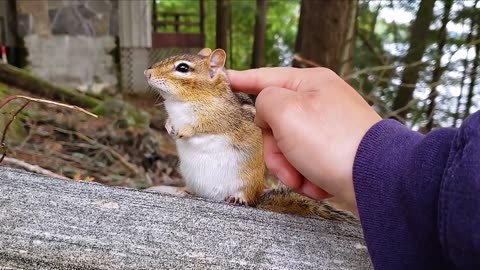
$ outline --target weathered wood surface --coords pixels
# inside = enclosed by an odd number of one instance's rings
[[[310,218],[304,218],[192,198],[184,198],[123,188],[111,187],[98,184],[55,179],[26,172],[0,167],[0,269],[372,269],[358,226]]]

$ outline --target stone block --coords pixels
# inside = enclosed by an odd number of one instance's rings
[[[76,88],[86,92],[92,92],[98,94],[105,90],[115,90],[117,82],[116,70],[111,55],[107,53],[114,49],[115,45],[113,37],[106,36],[102,37],[78,36],[61,35],[51,36],[47,38],[36,35],[29,35],[25,37],[25,44],[29,52],[29,56],[28,60],[30,64],[29,69],[33,74],[57,84]]]
[[[119,14],[118,5],[116,8],[115,6],[110,15],[109,30],[109,34],[113,36],[118,36],[119,34]]]
[[[41,36],[47,36],[51,34],[50,21],[48,13],[48,2],[45,0],[17,0],[17,7],[18,15],[24,19],[22,23],[22,32],[30,34],[37,34]]]
[[[106,0],[88,0],[90,1],[86,1],[85,6],[89,9],[93,11],[98,14],[109,14],[112,9],[112,4],[110,1]]]
[[[66,1],[52,0],[48,0],[48,9],[59,9],[64,7],[68,5],[69,5],[70,1]]]
[[[75,7],[79,14],[79,17],[85,20],[90,20],[96,17],[101,16],[101,14],[99,14],[91,9],[82,4],[83,5],[73,6],[71,7]]]
[[[110,14],[104,14],[94,17],[90,20],[92,28],[93,31],[95,36],[100,36],[109,35],[110,33]]]
[[[93,36],[94,32],[90,22],[80,13],[78,6],[71,5],[60,9],[56,10],[56,14],[53,16],[51,24],[52,26],[52,33],[55,35],[82,35]]]
[[[30,14],[22,13],[24,14],[19,14],[17,15],[18,27],[18,33],[20,37],[23,37],[29,34],[33,34],[33,16]]]

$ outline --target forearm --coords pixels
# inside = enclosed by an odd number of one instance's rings
[[[354,186],[361,220],[370,254],[375,265],[382,269],[439,269],[448,267],[450,262],[458,265],[458,253],[462,252],[462,262],[466,264],[471,263],[477,258],[473,254],[479,251],[478,231],[480,219],[475,214],[480,206],[480,183],[478,167],[480,163],[479,157],[480,149],[479,122],[480,116],[477,112],[459,129],[440,129],[425,136],[410,130],[392,120],[384,120],[370,129],[363,139],[356,156],[354,167]]]

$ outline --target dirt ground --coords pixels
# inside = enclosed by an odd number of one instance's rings
[[[128,97],[129,103],[148,112],[151,116],[149,127],[139,127],[131,125],[120,117],[103,117],[95,118],[74,110],[60,107],[32,102],[19,114],[8,130],[5,137],[5,144],[7,148],[7,157],[17,159],[32,165],[36,165],[71,179],[93,181],[109,185],[124,186],[136,188],[145,188],[159,184],[182,185],[181,177],[177,170],[178,159],[176,155],[174,142],[163,129],[165,114],[161,106],[155,105],[156,98],[150,95],[142,97]],[[0,125],[2,132],[4,126],[24,101],[15,100],[2,108]],[[34,97],[29,93],[10,87],[8,96],[18,94]],[[22,167],[5,159],[0,166]]]

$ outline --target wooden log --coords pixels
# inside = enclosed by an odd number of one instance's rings
[[[101,101],[93,97],[83,94],[77,90],[58,86],[37,77],[31,74],[27,71],[4,63],[0,63],[0,82],[16,87],[42,97],[56,100],[89,109],[94,108],[101,104]]]
[[[305,218],[194,198],[185,198],[118,187],[112,187],[99,184],[52,178],[9,168],[0,167],[0,269],[372,269],[359,226],[313,218]]]

